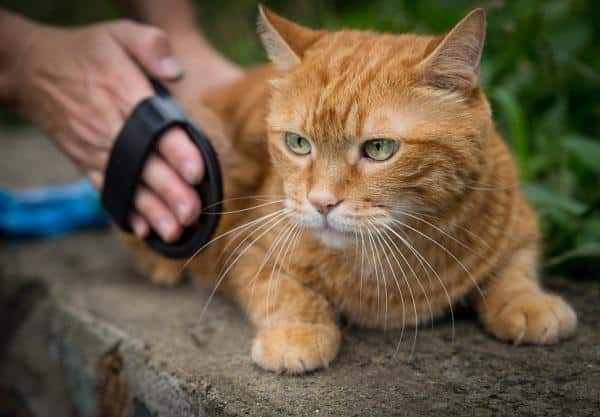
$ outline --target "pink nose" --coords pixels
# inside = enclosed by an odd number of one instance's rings
[[[308,199],[310,202],[321,214],[326,215],[333,209],[340,204],[343,200],[339,199],[333,194],[329,191],[322,189],[312,189],[308,195]]]

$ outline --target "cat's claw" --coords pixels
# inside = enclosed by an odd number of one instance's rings
[[[339,329],[334,325],[302,323],[279,323],[263,328],[257,335],[252,346],[252,358],[261,367],[268,370],[281,373],[285,372],[293,374],[300,374],[328,366],[338,353],[341,337]]]
[[[520,295],[509,301],[499,310],[497,314],[486,323],[489,330],[498,338],[518,344],[551,344],[568,337],[574,333],[577,323],[576,314],[568,304],[560,297],[540,292],[533,292]]]

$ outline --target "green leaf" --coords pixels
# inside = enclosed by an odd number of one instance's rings
[[[508,125],[509,132],[508,133],[512,142],[520,174],[523,180],[528,180],[530,176],[528,163],[529,157],[525,120],[522,109],[512,93],[505,88],[499,87],[493,93],[493,98],[498,107],[499,111],[506,121]]]
[[[564,148],[572,153],[576,156],[591,169],[596,172],[600,172],[600,141],[580,136],[568,136],[563,141]]]
[[[551,258],[546,261],[544,265],[546,267],[554,267],[561,264],[565,263],[567,261],[579,258],[600,257],[600,243],[594,242],[589,242],[559,255]]]
[[[542,209],[547,208],[557,208],[570,214],[578,216],[583,214],[587,210],[587,206],[582,203],[575,200],[554,192],[540,185],[529,183],[523,185],[523,189],[528,199],[537,207]]]
[[[538,121],[538,125],[548,136],[554,140],[557,140],[566,126],[566,120],[567,104],[564,97],[559,97],[547,111],[543,113],[542,117]]]
[[[587,44],[592,34],[591,28],[584,24],[573,21],[571,22],[565,22],[559,26],[555,26],[553,31],[547,35],[550,45],[552,51],[559,62],[566,62],[570,59]]]

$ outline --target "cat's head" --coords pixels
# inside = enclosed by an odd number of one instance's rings
[[[485,15],[482,9],[473,10],[449,32],[441,36],[393,35],[362,31],[328,32],[308,29],[287,20],[261,6],[258,26],[271,61],[282,70],[281,76],[271,82],[273,88],[267,124],[271,158],[283,182],[291,219],[302,226],[309,228],[328,246],[341,248],[354,241],[357,232],[368,228],[375,223],[392,223],[407,213],[438,212],[457,202],[479,175],[484,159],[485,143],[492,128],[489,106],[479,86],[479,64],[485,36]]]

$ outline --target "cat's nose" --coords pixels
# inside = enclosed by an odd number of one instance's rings
[[[314,189],[309,192],[308,197],[309,202],[318,210],[320,214],[326,215],[343,201],[335,196],[334,194],[329,191],[321,189]]]

